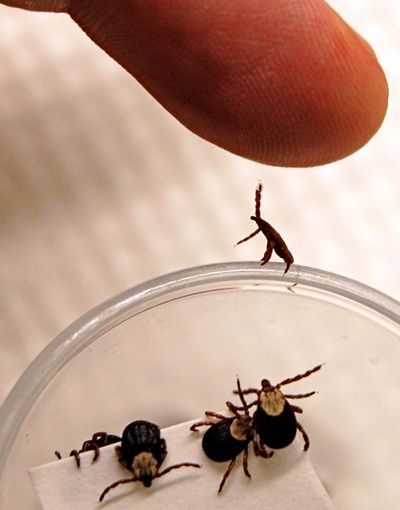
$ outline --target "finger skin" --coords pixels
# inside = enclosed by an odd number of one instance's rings
[[[70,0],[1,0],[0,3],[13,7],[34,11],[64,12],[68,10]]]
[[[68,9],[70,15],[92,39],[139,81],[161,104],[189,129],[218,146],[255,161],[280,166],[310,166],[328,163],[345,157],[364,145],[380,127],[386,112],[388,96],[387,82],[375,55],[367,43],[354,31],[322,0],[112,0],[71,0]]]

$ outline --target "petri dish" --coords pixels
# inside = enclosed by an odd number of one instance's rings
[[[135,419],[153,420],[163,427],[202,416],[205,410],[222,410],[231,395],[238,374],[244,387],[258,386],[263,377],[275,383],[325,362],[321,371],[290,386],[291,394],[317,390],[317,394],[300,402],[304,412],[299,419],[311,438],[309,454],[319,476],[337,508],[397,510],[400,491],[398,480],[400,450],[397,431],[400,415],[398,400],[400,384],[400,304],[386,295],[355,281],[316,269],[295,265],[284,276],[282,263],[271,263],[262,267],[257,263],[243,262],[207,265],[175,272],[134,287],[104,302],[81,317],[53,340],[25,371],[0,410],[0,508],[35,510],[40,509],[26,469],[52,460],[56,449],[66,455],[97,431],[120,434],[125,425]]]

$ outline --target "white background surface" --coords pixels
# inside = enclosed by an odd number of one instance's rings
[[[0,403],[27,365],[57,333],[88,309],[114,294],[147,279],[190,266],[232,260],[258,259],[264,251],[264,241],[259,237],[234,249],[234,243],[254,228],[248,218],[253,212],[254,189],[260,179],[264,185],[262,213],[281,232],[295,256],[295,262],[354,278],[399,299],[400,180],[398,173],[399,146],[400,42],[400,11],[396,0],[333,0],[329,2],[372,44],[387,75],[391,94],[388,114],[382,128],[364,149],[342,161],[314,169],[282,169],[259,165],[222,151],[190,133],[156,103],[129,75],[84,35],[68,16],[25,12],[0,5],[0,348]]]

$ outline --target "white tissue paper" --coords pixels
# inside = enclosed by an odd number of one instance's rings
[[[44,510],[84,510],[103,509],[122,510],[136,508],[151,510],[188,509],[192,510],[245,508],[251,510],[270,508],[277,510],[332,510],[333,506],[309,459],[309,455],[303,452],[301,439],[296,439],[292,445],[275,453],[271,459],[255,458],[250,444],[249,453],[249,470],[252,476],[250,481],[244,474],[242,466],[242,453],[236,460],[236,464],[221,493],[216,492],[229,463],[216,463],[209,460],[201,449],[201,434],[188,431],[193,421],[162,429],[162,435],[167,441],[168,454],[160,470],[170,465],[185,462],[199,463],[202,468],[182,467],[154,480],[151,488],[146,488],[139,482],[123,484],[111,490],[100,504],[99,496],[107,486],[122,478],[128,478],[132,475],[118,462],[114,444],[101,448],[98,460],[92,464],[93,451],[81,453],[81,468],[78,470],[74,457],[69,457],[30,469],[29,474]]]

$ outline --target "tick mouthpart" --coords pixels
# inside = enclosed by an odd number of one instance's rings
[[[270,382],[269,380],[265,379],[264,378],[261,382],[261,386],[263,391],[268,391],[274,388]]]
[[[151,487],[153,478],[152,476],[148,476],[141,478],[141,480],[140,480],[146,488],[147,488]]]

